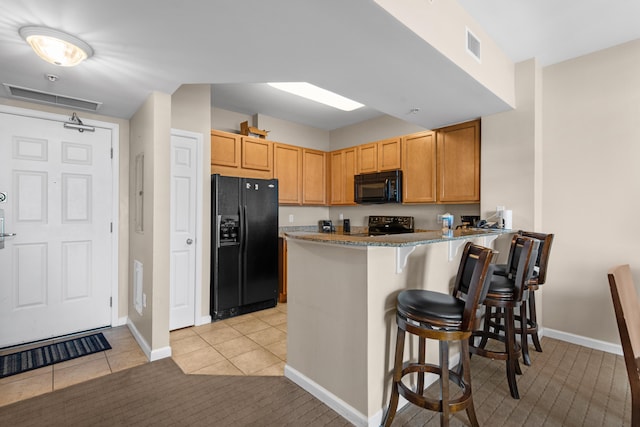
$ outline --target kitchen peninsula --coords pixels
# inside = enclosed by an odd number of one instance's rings
[[[403,289],[418,288],[449,293],[460,262],[461,249],[467,241],[496,249],[503,255],[508,252],[511,230],[470,230],[455,230],[452,237],[442,237],[440,231],[421,232],[380,236],[356,235],[337,233],[292,232],[285,233],[288,247],[288,340],[286,376],[323,401],[356,425],[379,425],[383,410],[388,402],[396,330],[395,317],[395,300],[398,293]],[[437,346],[427,342],[427,357],[437,361]],[[412,350],[417,349],[417,341],[409,344]]]

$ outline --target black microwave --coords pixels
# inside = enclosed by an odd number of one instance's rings
[[[402,199],[402,170],[394,170],[390,171],[355,175],[354,179],[355,191],[355,202],[360,204],[373,203],[401,203]]]

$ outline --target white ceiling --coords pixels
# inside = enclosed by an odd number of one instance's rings
[[[213,106],[249,114],[260,113],[324,129],[335,129],[385,113],[427,128],[432,128],[506,110],[507,105],[451,63],[371,0],[269,0],[168,0],[142,1],[120,0],[98,1],[75,0],[3,0],[3,12],[0,16],[0,82],[103,103],[98,113],[128,119],[154,90],[172,94],[182,83],[213,83]],[[515,62],[536,56],[543,66],[628,41],[640,38],[640,1],[634,0],[458,0]],[[17,33],[23,25],[42,25],[62,30],[80,37],[94,48],[96,55],[76,68],[56,67],[38,59]],[[268,81],[307,81],[366,104],[368,108],[350,113],[340,112],[278,92],[261,84]],[[50,82],[44,77],[48,73],[59,75],[58,82]],[[418,114],[408,113],[415,107],[421,108]]]

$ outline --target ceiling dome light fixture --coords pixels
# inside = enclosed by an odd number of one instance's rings
[[[74,66],[93,55],[93,49],[86,43],[78,38],[64,32],[46,27],[32,26],[26,26],[19,29],[20,36],[31,46],[38,56],[50,63],[61,66],[69,67]]]

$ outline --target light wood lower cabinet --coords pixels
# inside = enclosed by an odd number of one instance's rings
[[[326,153],[322,151],[303,148],[303,165],[302,170],[303,174],[302,201],[302,205],[326,205],[326,189],[327,185],[326,174]]]
[[[436,203],[436,132],[432,131],[426,131],[405,136],[402,138],[403,156],[403,203]]]
[[[438,129],[436,137],[437,143],[437,186],[438,190],[437,199],[439,203],[478,203],[480,199],[480,120],[473,121]]]
[[[300,205],[302,202],[302,180],[303,176],[302,169],[302,148],[284,144],[274,143],[274,178],[278,179],[279,204]]]

